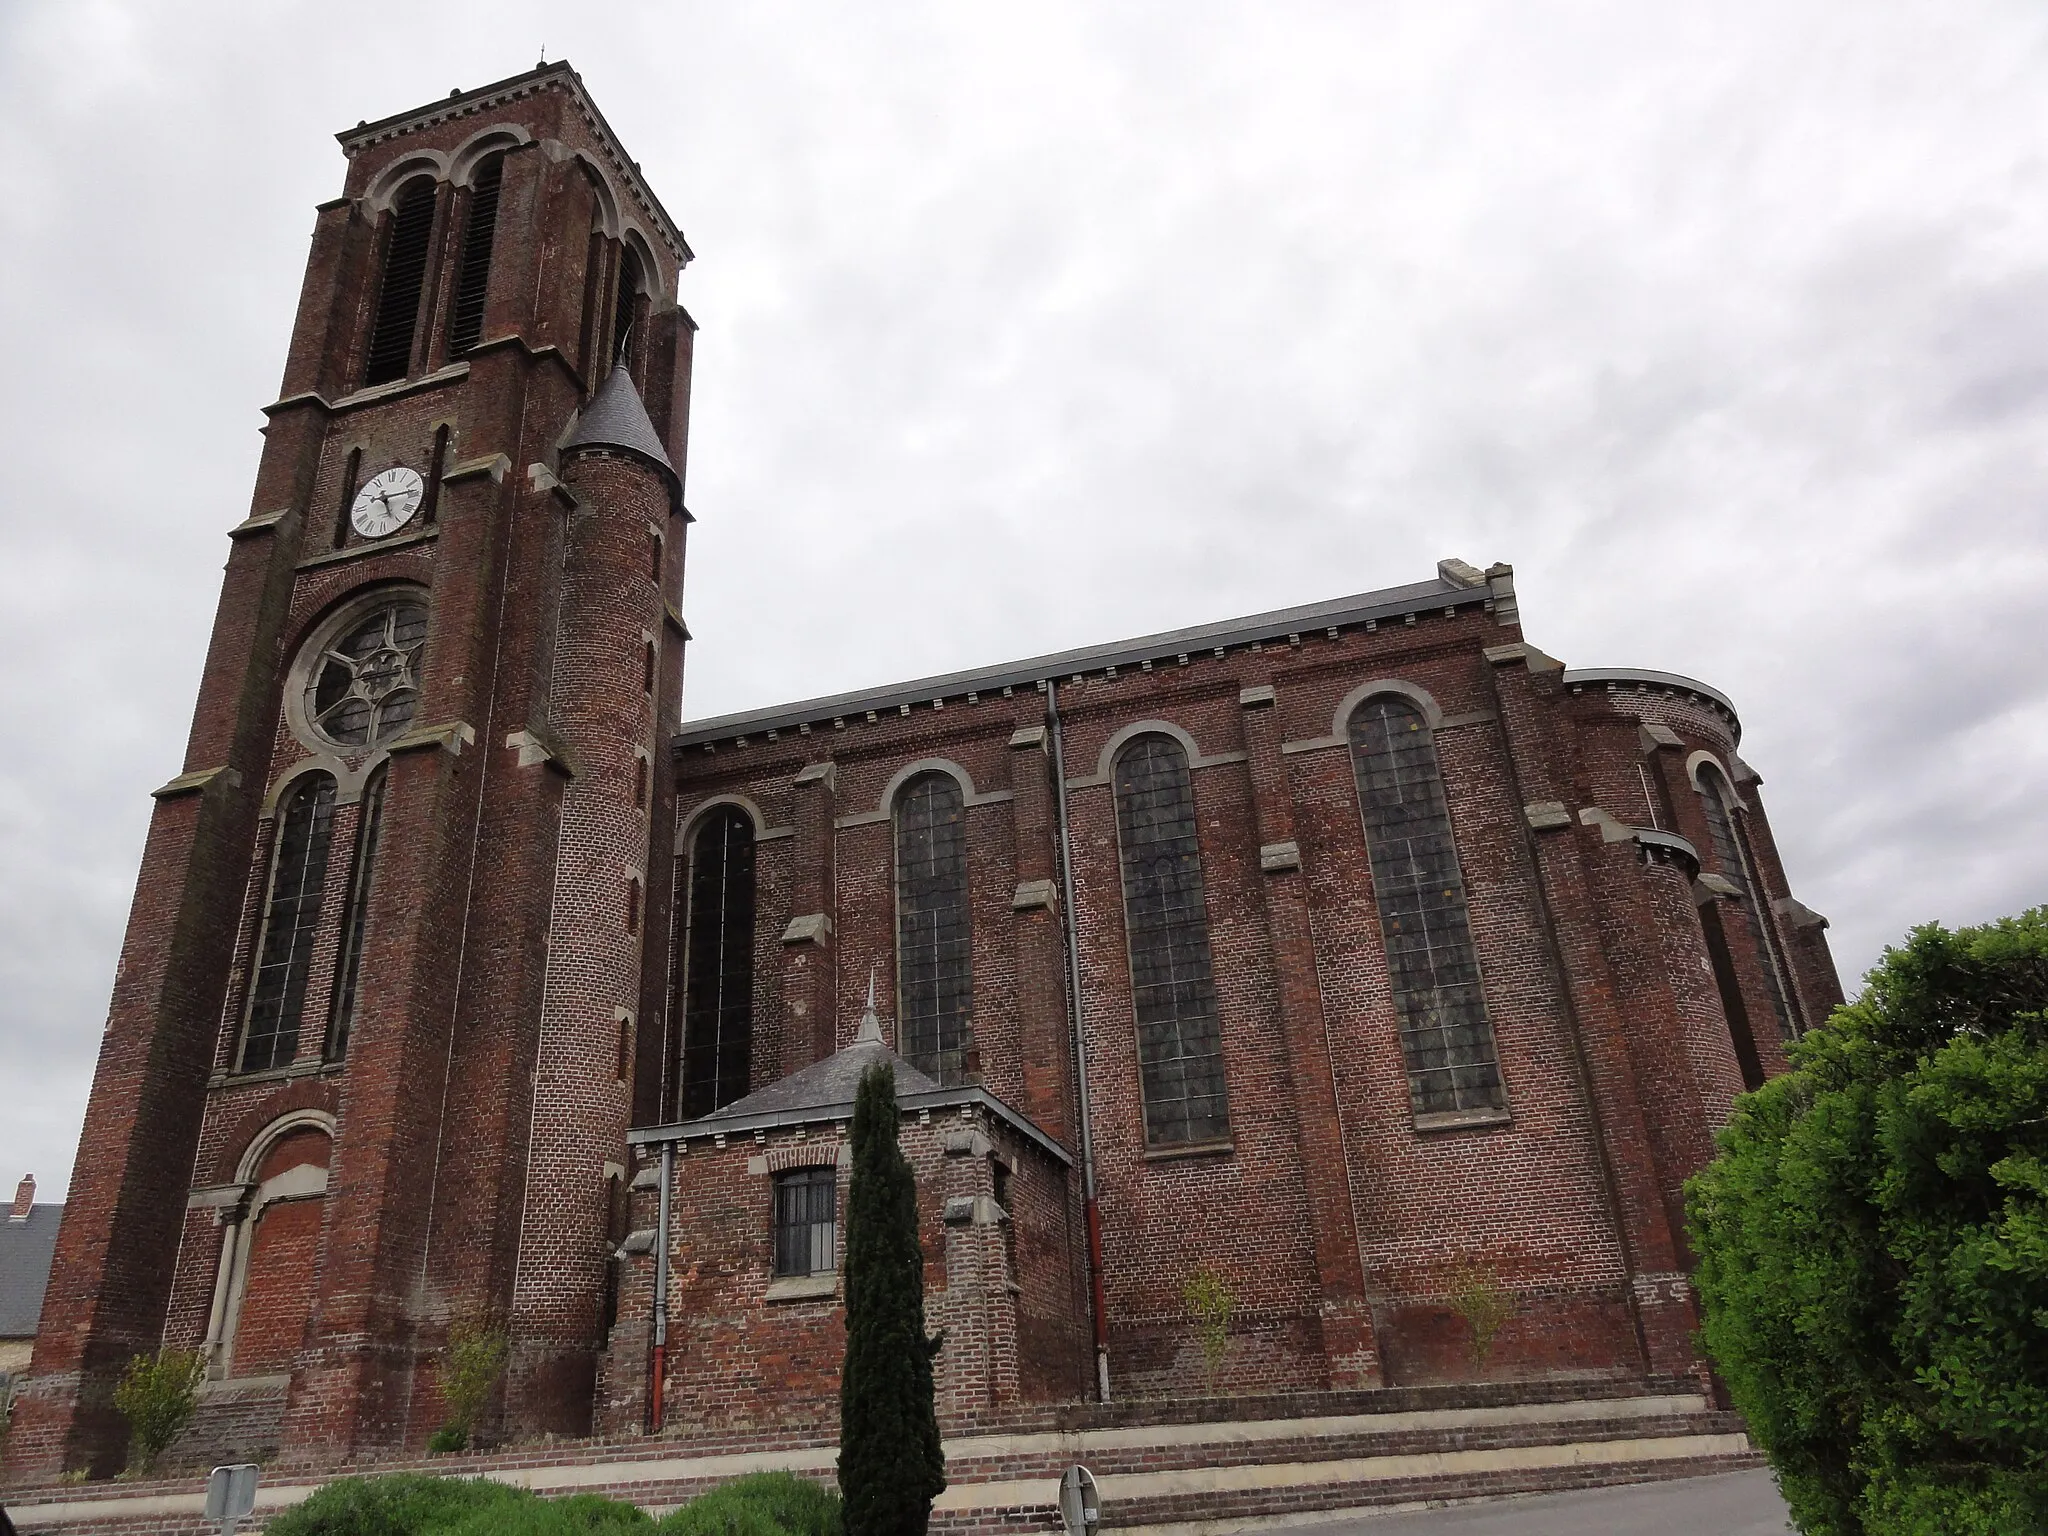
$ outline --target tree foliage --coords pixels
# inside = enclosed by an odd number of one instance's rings
[[[892,1067],[880,1063],[865,1070],[859,1085],[851,1134],[853,1165],[847,1210],[845,1260],[846,1347],[841,1390],[841,1428],[838,1472],[846,1536],[924,1536],[933,1498],[947,1486],[934,1401],[933,1360],[942,1340],[925,1336],[923,1306],[923,1257],[919,1243],[914,1173],[898,1146],[898,1116]]]
[[[504,1329],[485,1317],[461,1320],[450,1328],[447,1344],[441,1353],[443,1394],[449,1419],[435,1431],[428,1448],[436,1452],[457,1452],[467,1449],[478,1418],[484,1412],[504,1372],[509,1356],[509,1337]]]
[[[204,1359],[198,1352],[166,1348],[152,1355],[135,1355],[113,1394],[114,1405],[128,1422],[131,1436],[130,1467],[136,1473],[148,1472],[180,1434],[196,1409],[198,1388],[204,1376]]]
[[[1792,1047],[1794,1071],[1739,1099],[1718,1159],[1691,1182],[1688,1194],[1706,1344],[1754,1435],[1769,1455],[1799,1526],[1811,1536],[1917,1533],[1968,1536],[2048,1532],[2048,907],[1975,929],[1918,928],[1871,972],[1863,997]]]

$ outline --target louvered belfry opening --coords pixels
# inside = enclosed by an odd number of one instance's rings
[[[1430,726],[1418,705],[1398,694],[1369,697],[1352,715],[1349,732],[1373,881],[1381,918],[1388,969],[1414,1112],[1419,1115],[1505,1107],[1495,1043],[1482,986],[1450,815]]]
[[[483,163],[473,181],[450,322],[449,355],[457,358],[475,347],[481,339],[503,169],[503,156],[498,154]]]
[[[744,811],[729,807],[713,812],[694,837],[690,857],[684,988],[680,1110],[684,1118],[695,1119],[745,1095],[749,1089],[755,913],[755,844],[753,823]]]
[[[1126,922],[1147,1144],[1162,1146],[1218,1141],[1229,1134],[1224,1064],[1193,791],[1185,751],[1171,738],[1147,735],[1130,745],[1116,760],[1114,780]]]
[[[363,381],[370,385],[405,378],[409,370],[418,321],[438,190],[433,180],[421,177],[402,188],[393,211],[376,314]]]
[[[624,249],[620,265],[615,304],[611,356],[614,364],[625,364],[631,326],[637,313],[639,295],[643,277],[642,266],[637,254],[629,246]]]
[[[245,1073],[289,1065],[295,1055],[327,868],[336,783],[325,773],[306,776],[292,792],[277,817],[276,845],[263,931],[239,1067]]]

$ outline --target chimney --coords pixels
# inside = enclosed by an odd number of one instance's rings
[[[36,1187],[36,1181],[33,1174],[25,1174],[18,1184],[10,1214],[10,1220],[23,1221],[27,1220],[34,1204]]]

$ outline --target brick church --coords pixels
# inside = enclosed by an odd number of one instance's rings
[[[1400,584],[1272,612],[715,719],[682,722],[692,320],[678,293],[690,246],[572,69],[558,63],[342,133],[344,190],[318,209],[302,294],[246,517],[223,514],[229,558],[182,768],[156,798],[30,1374],[5,1451],[18,1478],[118,1465],[126,1437],[109,1392],[133,1354],[176,1345],[207,1361],[191,1459],[268,1454],[317,1465],[415,1451],[443,1419],[440,1354],[456,1323],[502,1327],[511,1356],[489,1437],[823,1433],[835,1419],[848,1119],[861,1066],[892,1060],[918,1183],[941,1408],[950,1426],[997,1422],[1020,1405],[1579,1378],[1698,1377],[1680,1193],[1741,1089],[1785,1068],[1784,1046],[1841,999],[1819,917],[1790,894],[1733,703],[1706,683],[1659,671],[1566,667],[1526,638],[1510,567],[1449,560]],[[1194,1314],[1199,1295],[1229,1303],[1220,1350]],[[1474,1287],[1497,1304],[1498,1337],[1474,1339]]]

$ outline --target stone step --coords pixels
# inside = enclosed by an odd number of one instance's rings
[[[935,1531],[1041,1532],[1056,1529],[1058,1474],[1077,1460],[1097,1474],[1108,1524],[1117,1529],[1487,1496],[1719,1471],[1757,1460],[1735,1416],[1713,1412],[1697,1393],[1282,1419],[1237,1420],[953,1437],[946,1442],[950,1485],[933,1510]],[[440,1458],[408,1466],[449,1475],[484,1476],[549,1495],[593,1491],[662,1511],[733,1477],[780,1469],[830,1482],[837,1458],[831,1444],[691,1455],[644,1441],[625,1446]],[[197,1478],[146,1484],[42,1489],[18,1498],[11,1515],[23,1532],[199,1531],[203,1494]],[[258,1517],[297,1504],[325,1479],[287,1473],[268,1479],[259,1492]]]

